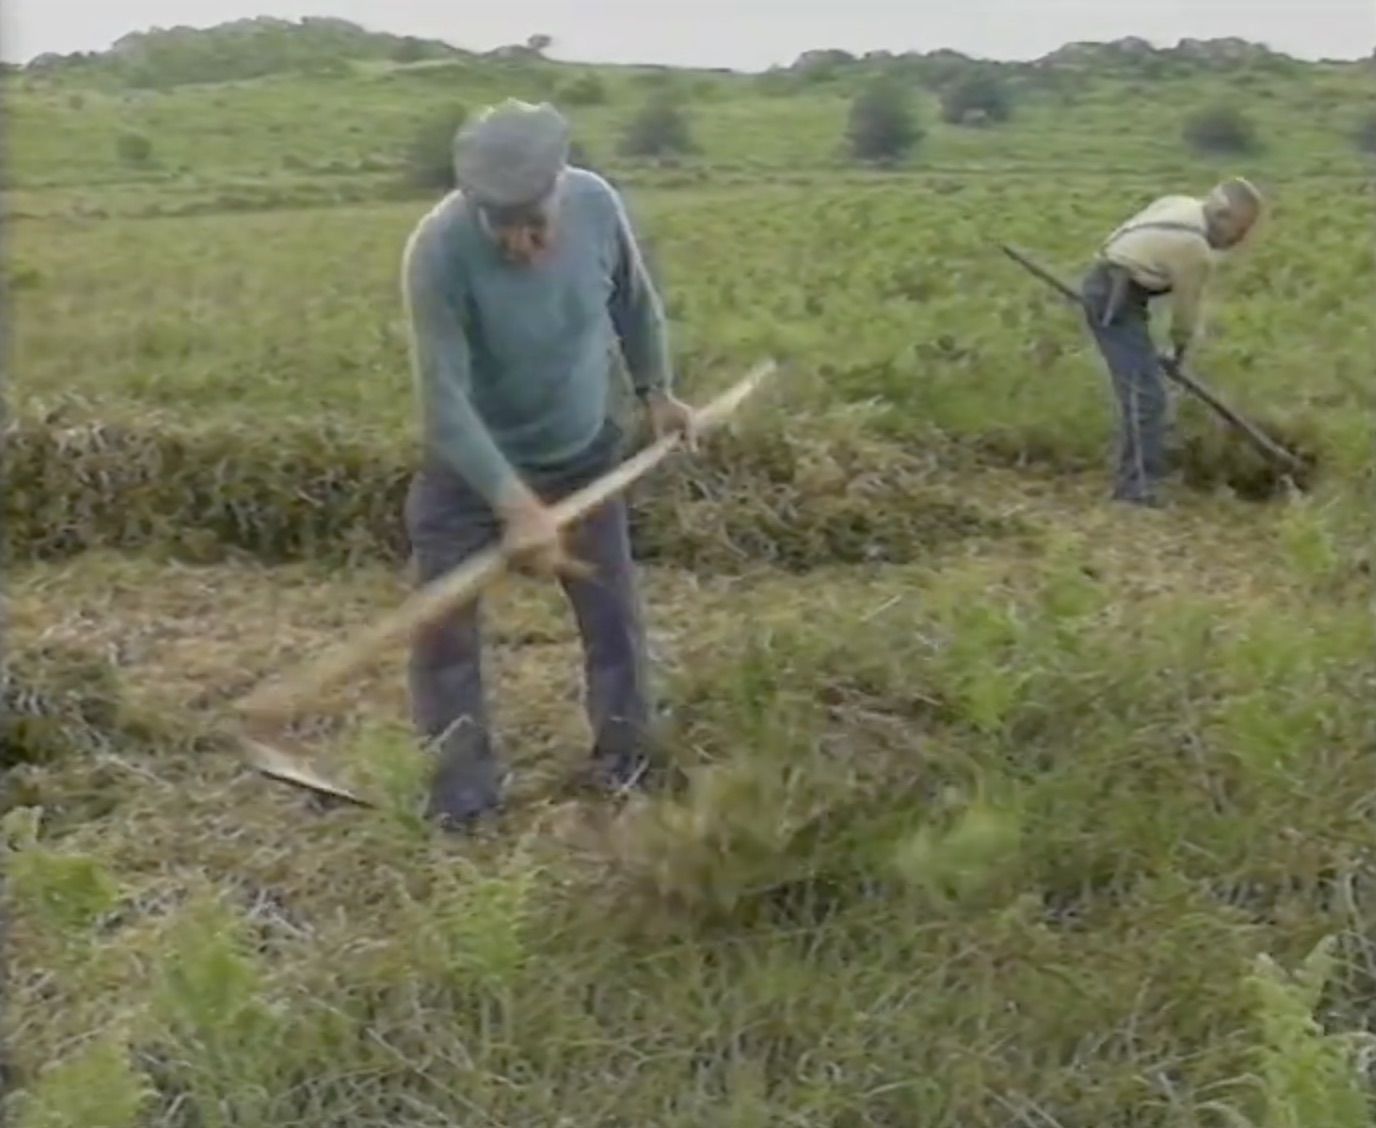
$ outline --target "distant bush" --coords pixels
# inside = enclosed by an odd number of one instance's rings
[[[467,108],[456,106],[438,111],[421,124],[404,153],[404,179],[410,187],[420,190],[445,193],[455,188],[454,141],[467,116]]]
[[[421,38],[411,36],[407,36],[400,39],[390,52],[390,60],[396,63],[404,65],[418,62],[435,57],[433,50],[433,44]]]
[[[651,89],[665,91],[677,85],[678,77],[672,68],[660,66],[656,66],[636,73],[632,77],[632,81],[639,86]]]
[[[296,69],[296,73],[309,78],[328,79],[337,79],[350,77],[354,72],[353,66],[347,59],[336,57],[324,57],[303,60]]]
[[[798,58],[790,69],[800,85],[821,85],[832,81],[844,75],[846,71],[855,67],[859,61],[852,53],[839,49],[828,49],[809,52]]]
[[[382,60],[418,62],[427,59],[453,58],[460,53],[442,42],[375,33],[342,20],[308,17],[295,21],[266,17],[235,21],[206,29],[153,29],[124,36],[117,51],[103,54],[52,56],[46,67],[57,72],[105,73],[136,89],[168,89],[183,85],[244,81],[276,74],[304,74],[320,77],[342,77],[352,72],[351,61]]]
[[[1372,111],[1366,117],[1355,129],[1353,135],[1354,143],[1360,151],[1367,154],[1376,155],[1376,111]]]
[[[1224,103],[1201,108],[1186,119],[1182,133],[1184,142],[1198,153],[1214,155],[1252,153],[1260,149],[1260,140],[1253,121],[1238,108]]]
[[[942,119],[949,124],[964,125],[1005,122],[1013,118],[1014,104],[1011,88],[1002,77],[992,72],[974,71],[959,78],[946,88],[941,99]]]
[[[761,95],[772,97],[787,97],[797,92],[799,84],[796,76],[787,68],[776,65],[757,75],[751,80],[754,87]]]
[[[881,78],[871,82],[858,93],[851,105],[846,131],[846,143],[850,156],[857,161],[889,163],[903,160],[922,140],[924,132],[911,106],[906,89],[897,81]]]
[[[142,133],[127,130],[115,137],[115,150],[117,158],[122,164],[133,166],[142,166],[147,164],[153,159],[153,145],[150,139]]]
[[[567,163],[573,166],[597,172],[601,175],[601,171],[595,167],[594,156],[584,143],[575,139],[570,146]]]
[[[605,82],[596,74],[585,74],[567,83],[558,93],[558,101],[570,106],[587,106],[604,104],[608,97]]]
[[[688,117],[677,99],[666,93],[651,98],[628,122],[619,147],[621,155],[633,158],[659,157],[690,154],[697,151]]]

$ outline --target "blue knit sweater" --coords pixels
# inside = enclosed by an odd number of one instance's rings
[[[561,181],[553,244],[546,256],[530,266],[509,264],[462,195],[453,192],[420,221],[406,245],[403,263],[403,296],[410,323],[412,360],[426,454],[448,466],[491,503],[525,470],[550,470],[577,458],[597,437],[607,419],[614,344],[619,346],[638,394],[671,387],[665,316],[617,192],[591,171],[570,168]]]

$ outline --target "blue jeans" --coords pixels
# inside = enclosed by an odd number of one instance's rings
[[[1120,307],[1110,325],[1102,325],[1104,311],[1110,299],[1112,278],[1102,264],[1097,264],[1087,273],[1081,288],[1088,325],[1111,376],[1120,416],[1120,438],[1114,497],[1128,502],[1151,502],[1166,470],[1165,457],[1168,410],[1167,391],[1149,325],[1148,300],[1152,295],[1136,283],[1128,282]]]
[[[651,710],[647,679],[646,646],[630,544],[627,507],[620,497],[610,500],[571,529],[566,541],[572,554],[594,567],[592,578],[560,580],[577,620],[584,653],[586,710],[593,736],[595,756],[612,776],[632,776],[642,765]],[[431,789],[430,814],[464,820],[498,803],[501,775],[489,732],[481,665],[481,601],[476,601],[417,632],[412,642],[408,672],[414,724],[424,739],[439,745],[439,762]],[[431,465],[415,474],[406,503],[406,522],[418,584],[433,582],[501,538],[500,524],[487,503],[450,470]],[[610,470],[619,459],[619,433],[611,423],[592,447],[572,465],[526,479],[547,502],[566,496]]]

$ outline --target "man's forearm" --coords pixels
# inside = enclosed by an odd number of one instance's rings
[[[1184,352],[1194,341],[1198,332],[1199,316],[1199,306],[1197,301],[1192,304],[1177,303],[1172,309],[1170,328],[1170,340],[1177,352]]]
[[[474,408],[468,395],[467,346],[455,336],[444,339],[421,338],[418,334],[413,343],[424,442],[430,457],[447,466],[494,508],[500,499],[511,492],[513,481],[519,484],[519,477]]]
[[[1192,344],[1197,334],[1201,318],[1203,299],[1209,273],[1207,264],[1200,264],[1177,275],[1173,285],[1170,334],[1172,342],[1178,351],[1182,351]]]
[[[496,510],[521,484],[519,477],[465,397],[451,393],[444,396],[442,402],[426,404],[426,444],[432,456],[448,467]]]
[[[430,458],[448,467],[494,508],[520,484],[519,478],[474,408],[468,395],[471,382],[470,353],[462,304],[455,296],[458,286],[453,275],[425,241],[423,227],[409,240],[403,259],[403,300],[410,324],[410,349],[426,450]]]

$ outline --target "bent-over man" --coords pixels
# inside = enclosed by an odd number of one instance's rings
[[[1101,248],[1082,285],[1088,323],[1109,370],[1120,409],[1121,431],[1114,499],[1139,505],[1160,506],[1159,486],[1164,474],[1168,401],[1159,358],[1150,334],[1149,300],[1169,295],[1171,312],[1170,336],[1173,346],[1171,362],[1180,364],[1196,335],[1203,297],[1218,253],[1235,247],[1246,237],[1259,217],[1263,200],[1257,189],[1245,179],[1233,178],[1218,184],[1205,199],[1179,195],[1161,197],[1113,232]]]
[[[613,345],[619,345],[636,393],[645,402],[655,434],[692,433],[693,412],[672,394],[664,314],[617,191],[593,172],[568,166],[570,126],[553,107],[509,101],[488,110],[457,134],[454,157],[457,185],[416,227],[405,248],[402,275],[423,438],[423,460],[409,490],[405,516],[417,581],[427,585],[500,538],[523,568],[559,578],[577,619],[584,652],[586,702],[597,772],[610,788],[631,787],[644,771],[651,711],[645,644],[623,499],[612,500],[576,525],[566,551],[547,505],[612,470],[620,456],[620,436],[609,411]],[[413,719],[422,736],[439,746],[427,814],[441,822],[463,827],[500,804],[502,776],[488,728],[481,672],[480,604],[474,604],[416,633],[408,666]]]

